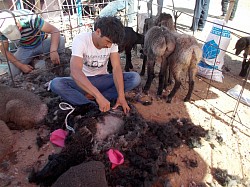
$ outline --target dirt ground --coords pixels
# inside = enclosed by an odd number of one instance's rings
[[[222,170],[225,182],[228,186],[249,186],[250,167],[249,154],[249,107],[239,104],[235,118],[231,118],[236,105],[236,101],[223,93],[236,85],[241,83],[243,80],[237,76],[238,72],[230,70],[224,73],[224,83],[211,82],[201,77],[197,77],[194,91],[191,102],[182,102],[186,93],[187,83],[183,76],[183,85],[170,104],[166,103],[164,99],[159,100],[156,96],[156,89],[158,84],[157,77],[155,78],[149,93],[147,96],[139,92],[128,92],[127,97],[131,100],[136,97],[141,101],[152,101],[151,105],[143,105],[142,102],[132,102],[145,119],[160,122],[165,122],[173,118],[190,118],[194,124],[199,125],[210,132],[210,139],[202,141],[202,147],[191,149],[187,146],[182,145],[179,149],[174,149],[172,154],[167,157],[168,161],[176,163],[180,168],[180,174],[173,174],[169,175],[172,186],[197,186],[202,182],[208,186],[222,186],[218,182],[213,174],[213,170],[217,168]],[[61,150],[49,142],[38,149],[36,143],[37,133],[41,136],[46,136],[50,132],[42,128],[22,131],[13,131],[15,142],[13,149],[7,158],[0,163],[0,186],[37,186],[28,182],[28,176],[34,166],[37,165],[41,168],[47,161],[48,155]],[[142,60],[138,58],[139,54],[133,54],[134,71],[140,72]],[[193,160],[197,163],[197,167],[190,167],[186,160]],[[141,89],[145,83],[146,75],[142,79]],[[229,70],[231,61],[225,65]],[[22,82],[28,89],[29,83]],[[164,92],[166,96],[169,92],[170,88]],[[245,88],[250,89],[249,83],[247,83]],[[155,72],[159,71],[158,65]],[[122,61],[124,65],[124,57]],[[237,120],[232,122],[233,119]]]
[[[172,187],[192,187],[199,186],[200,183],[213,187],[226,186],[232,186],[241,187],[250,186],[250,161],[249,157],[250,153],[249,149],[250,145],[249,141],[250,135],[250,107],[240,103],[230,97],[225,93],[236,85],[241,85],[246,82],[245,89],[250,90],[250,86],[249,82],[238,76],[241,68],[241,59],[227,54],[225,57],[225,64],[223,70],[224,79],[222,83],[211,81],[201,77],[196,77],[195,84],[195,88],[190,102],[182,102],[187,92],[187,83],[185,74],[183,77],[182,85],[171,103],[166,103],[164,99],[158,100],[156,97],[156,91],[158,83],[158,76],[155,78],[147,97],[139,92],[131,92],[127,94],[128,98],[132,99],[139,96],[139,101],[152,101],[151,105],[144,105],[140,102],[133,102],[140,114],[146,119],[161,122],[167,121],[173,118],[190,118],[194,124],[199,125],[209,131],[209,139],[202,139],[202,147],[191,149],[184,145],[180,148],[174,149],[172,154],[167,157],[168,160],[177,164],[180,168],[180,174],[175,173],[169,175],[170,180]],[[49,132],[42,128],[22,131],[12,131],[15,139],[15,143],[11,152],[0,164],[0,186],[23,187],[32,187],[37,185],[28,183],[28,177],[34,165],[42,167],[47,161],[48,155],[60,151],[60,149],[49,142],[38,149],[36,143],[37,133],[41,136],[47,136]],[[134,71],[140,72],[142,61],[139,57],[139,54],[133,54]],[[22,82],[23,87],[30,90],[32,86],[27,82]],[[197,167],[192,167],[186,160],[193,160],[197,163]],[[233,46],[237,38],[235,35],[229,48],[233,53]],[[165,97],[168,94],[172,87],[170,86],[164,93]],[[145,83],[146,75],[142,79],[141,89]],[[122,61],[124,66],[124,57],[122,54]],[[155,72],[159,72],[159,67],[157,67]],[[198,38],[200,33],[195,33]],[[2,81],[6,77],[0,77]]]

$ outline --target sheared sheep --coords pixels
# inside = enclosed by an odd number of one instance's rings
[[[154,73],[154,69],[155,63],[159,63],[161,66],[159,76],[159,84],[157,94],[159,97],[162,93],[164,85],[167,80],[169,76],[168,74],[167,76],[168,68],[167,70],[168,66],[166,59],[174,50],[175,48],[175,38],[171,31],[168,28],[164,27],[154,26],[148,30],[145,36],[144,49],[144,53],[147,57],[147,68],[148,76],[147,81],[144,88],[144,93],[148,93],[148,91],[155,76]]]
[[[152,17],[145,19],[144,28],[143,26],[143,31],[144,35],[146,34],[148,30],[154,26],[162,26],[166,27],[171,31],[175,31],[173,20],[171,15],[166,13],[161,13],[156,17]],[[145,73],[146,65],[147,61],[147,57],[145,54],[143,57],[143,62],[142,69],[140,74],[142,77]]]
[[[170,93],[167,97],[167,102],[169,103],[171,102],[173,97],[179,88],[181,84],[181,77],[180,79],[181,72],[188,72],[189,82],[189,87],[188,92],[185,98],[184,97],[184,101],[189,101],[194,88],[194,81],[197,70],[197,65],[200,60],[202,56],[202,52],[201,48],[196,39],[192,36],[185,34],[173,33],[175,37],[176,45],[175,44],[175,49],[172,54],[168,56],[167,60],[170,68],[170,71],[175,81],[174,87]]]
[[[10,129],[28,129],[32,128],[43,120],[47,113],[47,105],[42,103],[42,102],[39,97],[31,92],[22,89],[7,87],[9,86],[0,85],[0,120],[4,121]]]
[[[183,70],[184,72],[188,72],[189,80],[189,89],[184,101],[190,100],[191,96],[194,86],[194,79],[197,69],[197,63],[200,61],[202,53],[201,49],[198,43],[194,37],[186,34],[178,34],[175,29],[173,23],[172,16],[169,14],[162,13],[155,19],[155,24],[162,27],[167,27],[169,30],[168,35],[168,39],[166,36],[166,45],[172,44],[173,45],[169,47],[170,51],[163,52],[166,47],[158,43],[160,38],[163,33],[162,31],[155,29],[146,34],[145,39],[145,45],[147,42],[147,47],[145,46],[144,50],[148,50],[147,53],[155,55],[157,51],[162,53],[162,62],[159,77],[159,84],[157,94],[159,96],[161,95],[164,88],[168,85],[170,81],[170,77],[173,76],[175,83],[174,87],[171,92],[167,97],[167,102],[170,103],[177,90],[178,90],[181,84],[180,78],[180,74]],[[144,88],[146,94],[149,89],[153,78],[153,70],[154,66],[153,62],[149,60],[148,69],[148,78],[147,82]],[[149,50],[151,48],[151,44],[153,46],[163,46],[161,47],[155,48],[155,52]],[[149,75],[150,71],[152,75]],[[152,57],[155,58],[155,56]]]
[[[247,75],[247,72],[249,68],[250,62],[250,58],[247,62],[247,58],[250,53],[250,37],[243,37],[241,38],[236,42],[235,47],[236,51],[235,54],[238,55],[244,50],[244,54],[243,55],[244,59],[243,59],[241,71],[239,75],[239,76],[244,77]]]

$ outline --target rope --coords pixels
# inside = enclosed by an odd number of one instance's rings
[[[67,121],[68,117],[75,109],[74,107],[67,103],[63,102],[62,101],[59,105],[59,108],[62,110],[72,110],[66,115],[65,122],[66,127],[70,132],[71,130],[74,134],[75,132],[74,128],[70,127],[72,126],[69,126]]]

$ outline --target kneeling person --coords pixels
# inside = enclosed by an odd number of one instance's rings
[[[65,38],[61,36],[59,30],[55,27],[46,21],[40,16],[35,14],[29,10],[22,9],[13,11],[5,10],[0,10],[0,48],[1,52],[10,62],[10,66],[12,75],[15,76],[21,73],[30,73],[33,69],[33,67],[29,65],[35,56],[42,54],[50,54],[50,58],[53,64],[59,64],[60,62],[59,56],[58,52],[64,52],[65,48]],[[17,51],[13,54],[8,50],[9,46],[9,42],[8,39],[15,43],[18,43]],[[52,36],[47,38],[47,34],[49,34]]]

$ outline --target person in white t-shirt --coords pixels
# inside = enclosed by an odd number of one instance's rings
[[[124,112],[128,113],[130,109],[125,98],[125,92],[133,89],[139,85],[141,81],[140,75],[135,72],[123,72],[120,63],[120,56],[118,52],[118,45],[122,42],[124,35],[124,27],[119,19],[112,17],[102,17],[97,20],[94,25],[94,32],[90,33],[80,33],[73,39],[72,48],[72,56],[70,62],[71,77],[58,77],[52,80],[50,86],[51,90],[62,97],[62,99],[75,106],[80,106],[98,105],[100,111],[105,112],[110,110],[110,101],[116,98],[116,103],[112,109],[116,109],[118,106],[122,106]],[[108,59],[110,58],[113,70],[112,69],[113,74],[108,74],[107,69]],[[94,101],[89,98],[93,97]]]

